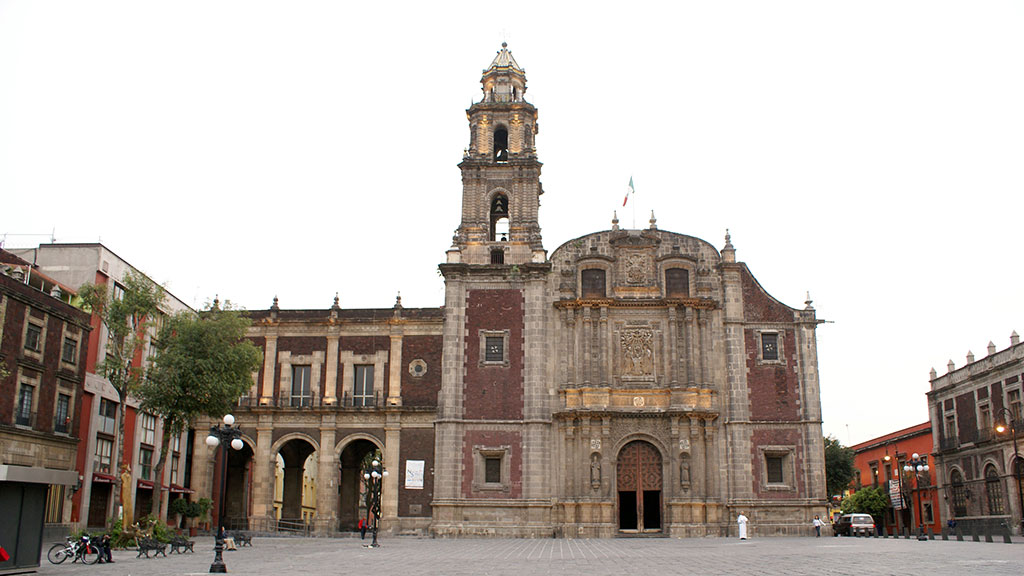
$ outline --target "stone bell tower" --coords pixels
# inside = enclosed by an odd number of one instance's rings
[[[519,264],[545,261],[538,219],[539,197],[543,192],[540,182],[541,163],[537,160],[535,139],[538,129],[536,108],[525,100],[526,84],[525,70],[521,69],[504,43],[481,78],[483,98],[467,110],[470,132],[470,142],[460,166],[463,179],[463,198],[460,224],[448,253],[448,263],[485,264]]]
[[[463,179],[461,222],[441,270],[445,280],[445,299],[441,386],[435,430],[435,478],[431,532],[437,535],[543,536],[551,534],[551,401],[545,377],[545,319],[550,310],[545,293],[551,268],[542,244],[538,218],[541,164],[536,157],[537,110],[525,99],[526,75],[504,44],[482,76],[483,98],[468,109],[470,144],[460,165]]]

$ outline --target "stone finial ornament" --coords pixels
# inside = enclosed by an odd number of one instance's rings
[[[937,377],[937,372],[933,366],[930,370],[929,375],[929,380],[935,380]]]
[[[805,310],[814,310],[813,306],[812,305],[813,301],[810,296],[809,291],[807,291],[806,295],[805,306]]]
[[[955,363],[950,359],[947,364],[947,371],[951,373],[951,372],[955,371]]]
[[[1014,330],[1010,336],[1011,346],[1015,346],[1019,344],[1019,336],[1015,330]]]
[[[336,310],[340,308],[339,301],[339,294],[340,293],[336,292],[333,301],[332,309]]]
[[[967,363],[969,364],[974,363],[975,359],[973,352],[969,350],[967,354]]]
[[[649,222],[651,231],[652,230],[657,230],[657,226],[656,224],[657,220],[655,216],[653,209],[651,212],[651,216]]]
[[[988,355],[992,355],[996,353],[996,347],[992,341],[991,340],[988,344],[987,349]]]
[[[725,240],[726,243],[721,252],[722,254],[723,261],[731,263],[736,261],[735,256],[735,249],[731,242],[731,237],[729,229],[726,229]]]
[[[613,211],[612,228],[612,230],[616,231],[620,229],[619,224],[619,220],[617,216],[617,211]]]

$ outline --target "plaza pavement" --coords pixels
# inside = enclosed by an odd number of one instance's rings
[[[1024,543],[1018,537],[1013,544],[1000,543],[849,538],[758,538],[747,540],[713,538],[691,539],[647,538],[596,539],[437,539],[406,537],[382,537],[380,548],[367,549],[359,538],[289,538],[256,536],[252,547],[223,553],[229,575],[371,575],[522,576],[545,575],[570,576],[677,575],[848,575],[959,574],[1024,575]],[[44,557],[37,574],[48,576],[172,576],[208,574],[213,555],[212,537],[196,538],[196,553],[138,560],[134,550],[114,551],[115,563],[89,566],[74,564],[51,565]]]

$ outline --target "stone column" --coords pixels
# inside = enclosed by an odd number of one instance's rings
[[[588,306],[583,308],[583,342],[582,351],[583,377],[583,382],[586,387],[592,385],[592,360],[591,356],[593,333],[592,308]]]
[[[564,309],[565,317],[565,330],[566,334],[565,351],[567,362],[567,373],[566,378],[568,387],[574,387],[577,381],[576,366],[576,342],[577,338],[576,329],[576,312],[574,308],[567,307]]]
[[[599,326],[599,353],[600,357],[597,364],[600,371],[600,382],[601,386],[607,386],[609,381],[609,375],[611,371],[610,363],[609,344],[608,307],[606,305],[600,307]]]
[[[686,308],[685,313],[685,322],[684,329],[685,347],[687,352],[685,361],[687,386],[693,388],[696,384],[695,359],[697,355],[694,344],[695,320],[694,310],[691,308]]]
[[[385,529],[392,529],[397,525],[398,507],[399,473],[401,469],[400,462],[400,442],[401,414],[396,412],[387,414],[385,426],[385,444],[383,452],[384,463],[389,473],[383,481],[381,509],[382,518],[385,522]]]
[[[393,324],[391,327],[390,342],[389,375],[389,389],[386,406],[402,406],[401,389],[402,365],[402,353],[403,331],[402,326]]]
[[[264,359],[263,378],[260,395],[259,405],[268,405],[273,404],[275,373],[277,350],[277,327],[267,328],[266,335],[266,344],[264,352]]]
[[[678,312],[676,306],[670,306],[668,311],[669,313],[669,349],[671,357],[669,364],[670,373],[668,379],[670,386],[674,387],[678,386],[679,358],[678,348],[679,331]]]
[[[338,483],[339,479],[338,460],[334,450],[336,430],[335,414],[323,414],[320,431],[320,451],[318,458],[319,467],[317,481],[317,519],[316,528],[318,532],[328,533],[338,529]]]
[[[339,327],[335,326],[328,327],[326,362],[325,385],[323,400],[324,405],[335,405],[338,403],[337,394],[337,376],[339,344]]]
[[[257,424],[256,441],[256,448],[253,460],[253,486],[252,490],[253,504],[252,514],[254,518],[268,520],[274,517],[273,503],[275,486],[276,456],[272,451],[272,441],[273,421],[270,415],[265,416],[261,415]]]

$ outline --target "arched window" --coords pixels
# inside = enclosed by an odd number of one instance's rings
[[[510,225],[509,221],[508,200],[506,196],[502,194],[496,194],[492,201],[490,212],[490,241],[507,241],[508,239]]]
[[[494,159],[500,162],[504,162],[508,161],[508,133],[506,129],[502,127],[500,127],[495,130],[493,137],[493,143]]]
[[[955,517],[967,516],[967,500],[969,492],[967,488],[964,484],[962,475],[958,470],[954,470],[950,476],[950,480],[952,488],[953,510]]]
[[[998,472],[994,466],[990,464],[985,471],[985,482],[988,510],[989,515],[1000,515],[1004,514],[1003,499],[1003,491]]]
[[[601,269],[587,269],[582,271],[581,276],[582,298],[604,298],[606,295],[606,285],[605,281],[606,277],[605,271]]]
[[[665,271],[665,287],[666,297],[673,298],[684,298],[689,296],[689,279],[688,270],[681,268],[670,268]]]

